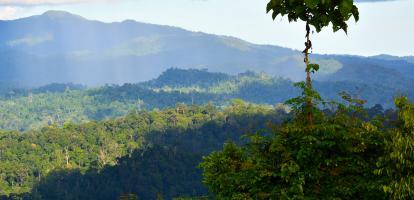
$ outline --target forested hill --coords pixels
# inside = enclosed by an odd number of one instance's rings
[[[258,106],[239,101],[233,101],[227,109],[220,110],[211,105],[199,106],[189,106],[181,105],[160,111],[143,111],[130,113],[125,117],[97,122],[91,122],[79,125],[66,122],[62,128],[51,125],[38,130],[32,130],[24,133],[13,131],[0,131],[0,199],[29,199],[103,199],[112,200],[129,193],[137,194],[140,199],[153,200],[162,198],[171,199],[175,197],[200,196],[208,194],[201,181],[201,170],[197,168],[202,156],[221,148],[224,142],[230,139],[242,144],[241,135],[254,132],[267,127],[267,123],[279,124],[289,116],[283,111],[267,106]]]
[[[77,124],[69,122],[64,123],[62,127],[57,127],[55,123],[40,129],[22,132],[14,131],[0,131],[0,199],[14,200],[19,199],[96,199],[109,200],[118,199],[121,195],[133,194],[138,195],[140,199],[152,200],[159,199],[173,199],[181,200],[186,199],[178,197],[203,196],[208,194],[207,188],[202,184],[201,170],[197,167],[205,155],[222,148],[224,142],[231,140],[238,144],[244,144],[248,140],[243,135],[254,135],[257,131],[265,133],[284,122],[291,120],[292,114],[282,107],[275,108],[270,106],[249,104],[240,100],[232,100],[227,108],[221,109],[209,104],[201,106],[188,106],[180,104],[172,108],[150,111],[136,111],[120,118]],[[395,113],[391,111],[384,112],[378,107],[366,110],[370,117],[390,117],[395,120]]]
[[[49,11],[40,15],[12,20],[0,20],[0,141],[0,200],[113,200],[117,199],[180,200],[355,199],[397,200],[414,199],[414,102],[414,57],[330,55],[314,54],[312,38],[323,29],[348,32],[350,18],[359,21],[360,16],[357,2],[379,1],[375,0],[343,0],[339,1],[299,0],[269,0],[265,10],[277,22],[280,16],[291,22],[302,21],[306,32],[305,50],[296,50],[270,45],[258,45],[236,38],[186,30],[176,27],[144,23],[131,20],[109,23],[91,20],[67,12]],[[22,1],[9,6],[42,7],[52,1]]]
[[[222,73],[218,73],[210,72],[206,69],[201,70],[193,69],[182,70],[177,68],[170,68],[164,72],[157,78],[150,81],[145,82],[139,85],[147,86],[153,88],[171,87],[175,88],[182,87],[198,87],[203,88],[212,86],[220,83],[221,82],[231,80],[232,76]]]
[[[100,120],[122,116],[132,111],[159,109],[173,107],[180,103],[188,105],[200,105],[211,103],[216,106],[227,106],[232,99],[239,99],[258,104],[266,104],[275,106],[299,94],[299,90],[293,86],[293,82],[287,79],[275,77],[264,73],[247,72],[236,75],[228,75],[223,73],[211,72],[204,70],[170,68],[157,78],[150,81],[140,83],[119,85],[107,85],[102,87],[92,88],[74,84],[52,84],[33,89],[17,89],[5,88],[0,94],[0,129],[19,130],[37,129],[47,125],[54,124],[61,127],[65,122],[80,123],[87,122],[91,120]],[[379,104],[386,109],[392,107],[393,97],[402,94],[414,97],[413,87],[406,87],[414,84],[412,79],[405,77],[401,77],[399,73],[385,75],[388,69],[372,71],[369,67],[364,70],[342,70],[343,75],[333,79],[328,79],[321,81],[315,81],[314,85],[325,99],[340,100],[339,92],[347,92],[356,97],[367,100],[366,106],[370,107]]]
[[[33,87],[57,82],[62,83],[70,82],[94,86],[108,84],[132,83],[149,80],[155,78],[170,67],[206,69],[212,72],[220,72],[234,75],[247,71],[264,72],[272,76],[276,76],[297,81],[303,79],[304,66],[301,51],[275,46],[254,44],[234,37],[222,36],[190,31],[175,27],[143,23],[130,20],[112,23],[105,23],[86,19],[70,13],[58,11],[50,11],[40,15],[14,20],[0,21],[0,29],[3,30],[0,36],[0,83]],[[374,70],[389,70],[393,73],[399,73],[402,77],[414,75],[414,65],[412,57],[396,57],[383,55],[372,57],[320,55],[311,54],[312,61],[320,64],[321,68],[317,79],[323,80],[328,78],[341,70],[356,69],[364,69],[367,65]]]

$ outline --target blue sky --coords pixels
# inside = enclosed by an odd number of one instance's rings
[[[127,19],[132,19],[144,22],[176,26],[191,30],[224,35],[229,35],[241,38],[250,42],[262,44],[272,44],[297,49],[302,49],[304,37],[304,23],[289,24],[286,19],[278,18],[274,22],[265,12],[265,7],[268,0],[0,0],[0,19],[14,19],[43,13],[48,10],[65,10],[88,18],[107,22],[120,21]],[[333,34],[330,28],[325,29],[321,33],[313,35],[314,53],[366,55],[389,54],[402,56],[414,55],[414,41],[413,37],[414,27],[414,0],[379,1],[373,0],[363,0],[369,2],[359,3],[361,19],[358,23],[351,21],[348,35],[342,32]]]

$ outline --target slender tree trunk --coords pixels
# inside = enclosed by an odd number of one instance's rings
[[[306,65],[306,75],[307,73],[306,82],[306,86],[308,89],[312,89],[311,69],[310,68],[309,63],[310,65],[309,58],[309,51],[312,47],[312,44],[310,38],[310,27],[308,23],[306,25],[306,35],[305,50],[302,52],[305,54],[305,58],[304,61]],[[310,126],[312,126],[313,122],[313,118],[312,107],[313,109],[312,97],[307,95],[306,98],[306,112],[307,124]]]
[[[65,152],[65,158],[66,164],[66,168],[69,168],[69,158],[70,160],[68,149],[66,146],[64,150]]]

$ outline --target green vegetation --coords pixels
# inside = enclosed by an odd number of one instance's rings
[[[299,106],[293,106],[295,115],[293,120],[280,126],[274,126],[273,130],[249,135],[249,142],[242,146],[238,146],[233,143],[227,143],[222,151],[215,152],[206,157],[201,165],[204,170],[204,182],[219,199],[333,199],[337,198],[344,199],[383,199],[385,196],[380,187],[384,180],[383,176],[374,176],[377,161],[382,154],[384,146],[384,137],[375,121],[367,121],[355,116],[361,116],[363,111],[360,102],[349,99],[349,105],[335,104],[330,105],[333,112],[325,112],[317,109],[313,110],[313,123],[310,127],[306,121],[306,98],[304,93],[302,97],[297,98],[290,101]]]
[[[300,90],[294,87],[292,81],[267,75],[263,73],[248,72],[232,76],[220,73],[209,72],[202,70],[184,70],[172,68],[163,73],[160,77],[151,81],[136,84],[110,85],[98,88],[87,89],[79,85],[67,84],[53,84],[32,90],[22,89],[6,89],[0,93],[0,129],[13,130],[22,130],[38,129],[51,124],[61,127],[65,122],[78,124],[95,120],[97,121],[124,116],[131,111],[162,109],[174,106],[178,103],[184,103],[188,105],[203,105],[209,103],[219,106],[227,106],[232,99],[242,99],[249,102],[260,104],[275,105],[283,102],[300,94]],[[339,91],[346,91],[368,101],[366,107],[380,104],[386,108],[393,108],[392,97],[398,94],[406,94],[410,97],[414,97],[414,92],[407,88],[405,82],[394,82],[390,79],[386,82],[387,86],[380,85],[379,81],[368,80],[376,84],[352,81],[313,81],[313,87],[320,91],[323,98],[341,101],[338,95]],[[387,80],[383,76],[382,80]]]
[[[219,110],[212,105],[200,106],[188,106],[182,105],[161,111],[148,111],[133,112],[122,118],[97,122],[91,122],[80,125],[65,123],[61,129],[53,125],[37,130],[32,130],[27,132],[5,131],[0,132],[0,195],[30,196],[34,198],[49,199],[116,199],[119,195],[132,193],[137,194],[144,199],[153,199],[158,193],[168,199],[181,196],[206,195],[207,191],[202,185],[200,172],[196,167],[201,160],[201,156],[221,147],[224,141],[231,139],[241,142],[240,137],[244,132],[249,131],[253,132],[266,127],[267,122],[279,124],[287,115],[281,110],[275,110],[271,107],[253,105],[237,100],[224,110]]]
[[[387,197],[398,199],[411,197],[412,191],[411,177],[412,141],[413,106],[405,98],[397,99],[398,119],[392,111],[383,111],[380,105],[366,110],[361,106],[364,102],[343,93],[344,104],[319,101],[321,106],[314,110],[314,122],[311,128],[306,126],[302,108],[306,105],[304,94],[290,101],[294,116],[285,112],[286,107],[275,108],[269,106],[249,104],[240,100],[234,100],[227,107],[219,108],[209,104],[203,106],[179,104],[175,107],[157,111],[134,111],[122,118],[79,124],[67,122],[60,127],[55,124],[40,129],[23,132],[5,131],[0,132],[0,193],[11,198],[58,199],[114,199],[125,194],[137,194],[142,199],[150,199],[208,195],[207,189],[202,184],[201,172],[197,167],[203,156],[207,155],[202,163],[204,184],[214,193],[211,198],[228,199],[311,198],[345,198],[382,199]],[[225,141],[224,150],[217,152]]]
[[[378,163],[380,167],[376,172],[379,176],[384,175],[389,181],[383,187],[384,191],[389,194],[392,199],[411,199],[414,195],[414,176],[412,173],[414,170],[414,104],[410,104],[407,98],[397,98],[396,103],[399,110],[399,120],[396,127],[388,131],[385,146],[385,154],[380,159]]]
[[[281,125],[275,125],[272,131],[263,131],[248,135],[249,141],[241,146],[231,142],[226,143],[223,150],[214,152],[204,158],[200,166],[203,170],[203,181],[218,199],[317,199],[412,199],[414,194],[414,180],[412,175],[414,154],[413,150],[414,104],[409,103],[408,98],[402,97],[396,99],[395,103],[398,109],[398,119],[394,121],[384,115],[370,118],[362,106],[366,101],[344,92],[341,95],[346,105],[332,101],[327,102],[313,89],[310,74],[318,71],[319,65],[309,63],[309,50],[313,47],[310,38],[310,25],[315,26],[317,33],[331,22],[334,31],[342,29],[347,32],[347,21],[352,15],[358,21],[358,10],[351,0],[334,1],[306,0],[289,1],[279,0],[269,0],[267,11],[273,11],[273,20],[279,15],[287,15],[290,21],[302,20],[306,22],[307,39],[304,50],[307,76],[306,82],[300,82],[295,85],[302,89],[302,95],[287,101],[292,107],[294,116],[291,120]]]
[[[278,15],[284,16],[287,15],[289,22],[300,20],[306,22],[306,36],[305,49],[303,50],[306,75],[306,88],[304,88],[306,104],[303,111],[307,116],[306,122],[307,120],[308,125],[312,125],[313,121],[313,111],[316,102],[312,102],[313,95],[312,86],[311,73],[314,73],[320,69],[320,65],[315,63],[311,63],[309,58],[310,50],[312,50],[313,45],[310,39],[311,27],[312,25],[318,33],[325,27],[331,24],[334,32],[341,30],[341,29],[347,33],[347,27],[348,29],[347,21],[353,16],[357,22],[359,19],[359,12],[357,7],[353,4],[353,0],[344,0],[338,1],[322,0],[270,0],[265,11],[269,12],[272,11],[272,17],[274,21]]]
[[[379,104],[369,108],[365,104],[371,105],[384,96],[391,98],[390,92],[413,80],[407,77],[403,80],[392,81],[380,69],[372,70],[375,82],[380,76],[385,85],[372,86],[371,79],[360,82],[344,78],[344,82],[312,81],[311,74],[319,70],[319,65],[310,62],[309,56],[312,45],[310,38],[310,26],[315,27],[317,32],[331,23],[334,31],[342,30],[347,31],[347,22],[352,16],[358,21],[358,10],[351,0],[270,0],[266,11],[273,11],[273,20],[279,15],[287,15],[290,21],[302,20],[306,22],[306,47],[304,51],[307,77],[306,82],[293,83],[288,80],[271,77],[262,73],[247,72],[233,76],[204,70],[189,70],[169,69],[157,79],[139,84],[110,85],[93,89],[71,84],[54,84],[31,90],[14,90],[8,86],[2,87],[0,103],[0,128],[13,130],[0,131],[0,199],[198,199],[252,200],[269,199],[412,199],[414,195],[414,105],[405,97],[395,98],[396,110],[385,110]],[[346,76],[354,77],[356,72],[363,76],[371,72],[369,67],[357,70],[343,67],[334,69],[335,73],[351,70]],[[353,92],[352,86],[373,89],[366,99]],[[245,51],[251,51],[244,44],[234,41],[226,45]],[[149,48],[155,40],[139,39],[135,41]],[[156,52],[158,47],[147,52],[137,52],[144,55]],[[324,97],[332,97],[338,95],[328,101]],[[392,74],[391,79],[400,75]]]
[[[275,19],[279,15],[283,16],[287,15],[289,21],[297,21],[298,19],[306,22],[307,26],[312,25],[318,33],[325,27],[331,23],[334,32],[342,29],[347,32],[348,25],[345,23],[353,16],[357,22],[359,19],[359,15],[358,8],[354,4],[353,0],[307,0],[270,0],[267,6],[267,12],[273,11],[272,18]]]
[[[134,110],[134,105],[121,103],[117,102],[99,103],[95,101],[93,96],[85,95],[85,91],[72,90],[56,93],[31,93],[22,96],[6,98],[0,101],[0,119],[0,129],[20,130],[38,129],[47,125],[54,124],[61,126],[66,122],[81,123],[96,119],[104,119],[108,116],[114,117],[124,115],[130,110]]]
[[[362,106],[365,101],[353,98],[347,94],[343,95],[344,100],[348,101],[347,105],[329,102],[320,102],[330,108],[324,110],[316,109],[312,110],[314,118],[313,124],[309,126],[306,121],[306,99],[305,94],[292,100],[295,115],[293,119],[281,125],[275,125],[271,131],[261,131],[245,136],[250,140],[241,146],[231,142],[227,142],[222,151],[216,151],[205,157],[200,165],[203,169],[203,181],[215,195],[219,199],[359,199],[412,199],[414,184],[412,175],[414,154],[413,150],[414,104],[408,102],[406,97],[397,98],[395,102],[398,109],[398,119],[392,114],[382,113],[375,109],[364,110]]]

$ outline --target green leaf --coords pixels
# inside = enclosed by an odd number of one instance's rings
[[[320,66],[317,64],[309,64],[309,67],[310,71],[314,73],[319,70]]]
[[[274,21],[277,16],[279,14],[277,12],[273,12],[272,14],[272,18]]]
[[[268,13],[273,10],[272,17],[274,19],[279,15],[283,16],[287,15],[289,22],[296,21],[299,19],[311,25],[319,32],[325,27],[329,26],[330,23],[332,23],[334,33],[335,32],[342,29],[347,33],[347,21],[353,16],[356,22],[359,20],[359,15],[358,8],[354,4],[354,0],[270,0],[266,9]]]
[[[353,7],[353,0],[342,0],[339,6],[339,8],[343,18],[348,19]]]
[[[352,13],[354,17],[355,21],[359,21],[359,13],[358,9],[354,4],[352,8]]]
[[[305,0],[304,2],[307,7],[311,9],[315,9],[318,5],[320,2],[320,0]]]

